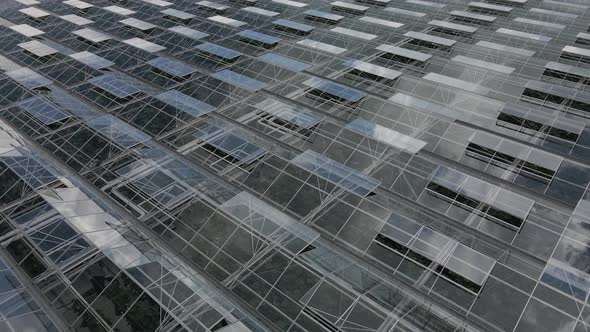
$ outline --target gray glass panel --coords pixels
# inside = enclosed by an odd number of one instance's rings
[[[365,62],[357,60],[350,60],[343,63],[348,66],[349,66],[355,70],[372,75],[391,80],[394,80],[403,74],[401,72],[390,69]]]
[[[254,161],[264,155],[266,151],[249,142],[233,133],[227,131],[226,129],[217,127],[213,125],[209,125],[199,133],[195,133],[195,137],[207,143],[242,162],[247,163]]]
[[[495,21],[496,17],[494,16],[484,15],[466,11],[464,11],[455,10],[449,13],[452,15],[458,17],[464,18],[491,23]]]
[[[437,20],[433,20],[429,22],[429,24],[434,26],[446,29],[451,30],[468,33],[475,33],[478,29],[478,28],[449,22]]]
[[[314,127],[321,122],[321,118],[308,112],[298,110],[297,108],[279,101],[271,99],[267,99],[256,104],[256,107],[267,113],[277,117],[300,128],[309,129]]]
[[[353,4],[342,1],[335,1],[330,4],[334,7],[339,8],[347,10],[351,10],[357,12],[362,13],[366,12],[369,8],[369,7]]]
[[[513,36],[518,37],[546,42],[550,41],[553,38],[545,36],[526,32],[510,29],[504,28],[500,28],[496,30],[496,32]]]
[[[284,19],[280,19],[272,22],[275,25],[285,27],[291,29],[300,31],[305,32],[311,32],[314,28],[313,26],[307,25]]]
[[[138,29],[143,31],[150,30],[156,28],[156,26],[152,24],[138,19],[133,18],[129,18],[127,19],[121,20],[120,23],[124,24],[124,25]]]
[[[457,41],[451,39],[430,35],[424,33],[412,31],[411,31],[404,33],[404,36],[436,44],[447,46],[453,46],[456,42]]]
[[[95,118],[85,123],[90,127],[93,128],[110,140],[117,143],[123,147],[130,148],[136,145],[149,140],[149,136],[115,117],[109,114]]]
[[[175,9],[170,8],[162,11],[161,12],[161,13],[178,19],[185,20],[191,19],[197,16],[195,16],[195,15]]]
[[[141,92],[140,90],[134,87],[129,85],[122,81],[109,74],[104,75],[90,79],[88,82],[113,95],[119,98],[126,98]]]
[[[557,62],[551,61],[545,65],[545,68],[554,71],[570,74],[574,76],[580,76],[585,77],[590,79],[590,69],[578,67]]]
[[[266,87],[266,83],[259,81],[238,73],[234,72],[230,70],[223,70],[210,75],[213,77],[222,81],[252,92],[259,90]]]
[[[470,2],[468,7],[472,7],[474,8],[487,10],[505,13],[509,13],[511,12],[513,8],[508,6],[495,5],[493,4],[481,2]]]
[[[176,27],[169,28],[169,30],[196,40],[204,38],[210,35],[187,27],[181,26],[174,26]]]
[[[330,31],[349,36],[366,40],[371,40],[377,38],[378,36],[374,34],[371,34],[351,29],[341,27],[338,27],[330,29]]]
[[[356,119],[345,126],[345,127],[358,133],[405,151],[409,153],[414,154],[421,150],[426,144],[426,142],[417,139],[403,134],[383,126],[361,119]]]
[[[321,79],[322,78],[313,77],[303,82],[303,84],[309,87],[327,94],[332,95],[349,102],[357,102],[364,98],[367,94],[359,90],[347,87],[343,85],[329,81]]]
[[[585,48],[570,46],[565,46],[562,50],[563,53],[570,55],[582,57],[590,57],[590,50]]]
[[[111,61],[103,58],[87,51],[71,54],[69,56],[74,59],[94,69],[100,69],[107,68],[115,64]]]
[[[270,46],[278,44],[281,40],[280,38],[275,37],[261,33],[253,31],[254,30],[245,30],[240,32],[236,35],[238,35],[248,40],[251,40],[265,45]]]
[[[146,63],[156,68],[173,76],[180,77],[184,77],[188,76],[196,71],[195,69],[189,66],[179,62],[166,58],[160,57],[147,61]]]
[[[213,55],[229,61],[234,60],[240,57],[243,54],[241,53],[225,47],[220,46],[210,43],[204,43],[195,47],[196,49],[205,53]]]
[[[215,110],[215,107],[200,101],[196,99],[186,95],[176,90],[170,90],[157,95],[154,97],[180,110],[196,117],[206,114]]]
[[[266,53],[258,57],[259,60],[269,63],[278,67],[284,68],[293,71],[297,72],[305,70],[312,66],[309,64],[305,63],[289,58],[273,53]]]
[[[427,15],[427,14],[419,12],[412,11],[399,8],[391,7],[389,7],[384,9],[386,11],[398,14],[414,17],[423,17]]]
[[[44,77],[39,74],[28,68],[21,68],[12,71],[6,72],[6,75],[30,89],[33,89],[43,87],[52,84],[52,81]]]
[[[311,150],[307,150],[291,160],[292,163],[301,167],[319,176],[335,183],[343,187],[359,194],[365,196],[371,193],[380,185],[380,181],[363,174],[358,171],[337,162],[319,154]]]
[[[500,51],[512,53],[525,56],[532,56],[536,53],[534,51],[518,48],[500,44],[484,41],[480,41],[475,44],[475,45],[492,49]]]
[[[385,52],[389,54],[398,55],[407,58],[413,59],[422,62],[429,60],[432,56],[430,54],[426,54],[421,52],[411,50],[400,47],[388,45],[386,44],[382,44],[375,49]]]
[[[18,102],[17,105],[28,112],[44,124],[49,125],[62,121],[70,117],[65,113],[61,110],[54,104],[48,100],[44,97],[40,96],[36,96]]]
[[[58,53],[59,52],[55,49],[49,46],[38,41],[32,41],[24,43],[18,44],[18,46],[31,53],[39,57],[43,57],[51,55]]]
[[[111,37],[101,32],[87,28],[79,30],[72,32],[72,33],[77,35],[80,37],[92,42],[97,43],[103,42],[107,40],[111,39]]]
[[[280,13],[256,7],[243,7],[242,10],[252,13],[270,17],[274,17],[275,16],[280,15]]]
[[[408,107],[434,114],[440,115],[451,120],[456,120],[454,119],[460,118],[460,113],[452,110],[439,104],[434,103],[420,98],[401,93],[397,93],[388,100]]]
[[[303,14],[305,14],[309,16],[322,19],[328,21],[336,23],[340,21],[344,18],[343,16],[317,10],[308,10],[303,12]]]

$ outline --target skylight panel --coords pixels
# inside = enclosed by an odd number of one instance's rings
[[[426,144],[426,142],[403,134],[389,128],[359,118],[354,120],[346,125],[345,127],[360,134],[402,150],[411,154],[417,154]]]
[[[470,2],[468,6],[479,10],[488,11],[498,12],[506,14],[510,13],[513,9],[512,7],[508,6],[497,5],[488,3],[480,2]]]
[[[108,6],[103,8],[103,9],[111,12],[114,13],[125,16],[131,15],[137,13],[134,11],[129,9],[114,5],[110,6]]]
[[[128,39],[122,41],[127,44],[151,53],[158,52],[166,49],[166,47],[162,46],[156,44],[140,38],[134,38]]]
[[[269,52],[262,55],[256,58],[267,63],[283,68],[293,71],[297,72],[305,70],[311,67],[311,65],[306,63],[302,62],[277,54]]]
[[[339,22],[345,17],[343,16],[334,14],[318,10],[317,10],[311,9],[313,10],[307,10],[302,13],[308,16],[308,17],[313,18],[319,21],[322,21],[334,24]]]
[[[585,48],[578,47],[572,46],[566,46],[562,48],[562,53],[568,56],[575,58],[590,58],[590,50]]]
[[[83,17],[73,14],[70,14],[61,16],[59,17],[62,18],[62,19],[80,26],[89,24],[93,23],[93,21]]]
[[[478,28],[466,25],[452,23],[445,21],[435,20],[431,21],[427,23],[429,24],[439,28],[446,30],[454,31],[462,33],[471,34],[475,33],[478,29]]]
[[[295,126],[306,129],[310,129],[316,126],[321,122],[321,118],[311,113],[300,110],[293,106],[274,99],[265,99],[265,100],[256,104],[256,107],[271,115],[272,115]]]
[[[349,60],[344,63],[351,67],[355,71],[370,75],[374,77],[387,79],[390,80],[394,80],[398,78],[402,73],[398,71],[376,65],[358,60]]]
[[[449,13],[453,16],[465,19],[470,22],[473,21],[478,21],[488,23],[493,23],[496,19],[498,17],[487,15],[479,14],[467,11],[453,10],[453,11]]]
[[[388,7],[383,10],[397,14],[399,14],[412,17],[418,17],[418,18],[426,16],[427,14],[420,12],[412,11],[398,8],[394,7]]]
[[[241,37],[241,39],[253,44],[260,44],[264,46],[269,47],[277,45],[282,39],[276,37],[265,34],[251,30],[242,30],[237,35]]]
[[[210,35],[209,34],[202,32],[183,26],[176,26],[168,29],[169,30],[187,37],[197,40],[208,37]]]
[[[566,25],[560,24],[541,21],[537,20],[529,19],[521,17],[517,17],[512,21],[516,22],[535,25],[560,30],[566,28]]]
[[[536,113],[532,113],[524,111],[512,105],[507,105],[500,113],[497,117],[497,121],[496,125],[499,126],[534,136],[539,134],[552,136],[561,139],[573,142],[577,142],[578,138],[584,129],[584,125],[576,122],[573,120],[555,119]]]
[[[289,6],[299,8],[306,7],[307,5],[307,4],[300,2],[289,0],[272,0],[273,2]]]
[[[347,87],[346,86],[316,77],[313,77],[301,83],[305,86],[311,88],[310,93],[326,99],[334,99],[337,101],[343,101],[349,103],[357,103],[367,96],[365,92],[355,89]]]
[[[548,4],[564,6],[566,6],[580,10],[586,10],[590,7],[586,5],[579,4],[573,3],[569,3],[564,1],[548,0],[544,0],[541,2]]]
[[[339,54],[343,53],[347,51],[347,49],[335,46],[325,43],[309,39],[304,39],[302,40],[297,42],[297,44],[305,46],[311,48],[323,51],[328,53],[335,54]]]
[[[105,137],[123,147],[127,148],[131,148],[150,139],[150,137],[141,131],[136,129],[130,125],[109,114],[107,114],[87,121],[86,124],[90,127],[101,133]]]
[[[335,1],[330,4],[332,5],[333,9],[341,11],[354,13],[359,14],[363,14],[367,12],[369,8],[370,7],[358,5],[342,1]]]
[[[475,44],[475,45],[492,49],[504,52],[507,52],[519,55],[526,56],[533,56],[535,53],[535,51],[528,50],[509,46],[485,41],[480,41],[476,43]]]
[[[403,58],[414,60],[420,62],[424,62],[429,60],[432,56],[429,54],[424,53],[404,48],[385,44],[382,44],[375,49],[382,51],[389,54]]]
[[[208,17],[209,20],[226,25],[228,25],[234,27],[240,27],[247,24],[246,22],[241,21],[230,18],[223,16],[218,15],[216,16]]]
[[[42,76],[29,68],[22,68],[6,72],[6,75],[28,88],[33,89],[43,87],[52,84],[52,81]]]
[[[180,110],[195,117],[199,117],[203,115],[207,114],[215,110],[215,107],[191,97],[184,94],[176,90],[170,90],[157,95],[156,94],[155,98]]]
[[[18,44],[18,46],[31,53],[39,57],[43,57],[51,55],[58,53],[59,52],[55,49],[47,45],[35,40],[36,41],[32,41]]]
[[[361,39],[368,40],[372,40],[378,37],[377,35],[363,32],[346,28],[340,27],[337,27],[330,29],[330,31],[348,36]]]
[[[430,43],[449,47],[454,45],[457,41],[450,39],[431,35],[419,32],[411,31],[409,31],[404,34],[404,36],[415,39]]]
[[[162,14],[182,20],[188,20],[196,17],[197,16],[186,12],[174,9],[169,8],[171,9],[166,9],[160,12],[162,13]]]
[[[230,7],[213,2],[204,0],[206,1],[200,1],[196,3],[198,5],[207,9],[208,9],[219,12],[225,12],[226,10],[230,8]]]
[[[173,76],[180,77],[185,77],[190,75],[196,71],[195,69],[189,66],[184,64],[167,58],[162,57],[158,57],[153,59],[146,62],[148,64],[160,70]]]
[[[314,30],[316,28],[315,27],[308,25],[288,20],[284,19],[280,19],[272,22],[274,25],[280,29],[288,31],[293,31],[297,32],[301,34],[307,34]]]
[[[279,15],[280,15],[280,13],[268,10],[262,9],[262,8],[247,6],[249,7],[244,7],[240,9],[251,13],[252,13],[269,17],[273,17]]]
[[[31,6],[35,5],[40,4],[40,2],[35,0],[14,0],[24,5]]]
[[[576,41],[577,43],[586,44],[590,44],[590,33],[585,33],[581,32],[576,35]]]
[[[132,27],[142,31],[145,31],[153,29],[157,27],[157,26],[147,22],[134,18],[129,18],[119,21],[119,22],[129,27]]]
[[[220,71],[215,73],[210,76],[226,83],[239,87],[248,91],[253,92],[261,89],[267,86],[267,84],[263,82],[256,80],[246,76],[227,69]]]
[[[423,79],[442,84],[450,86],[470,92],[483,94],[487,93],[488,89],[478,84],[459,79],[453,78],[448,76],[435,73],[431,72],[424,76],[423,75]]]
[[[69,115],[65,113],[58,107],[43,96],[36,96],[17,102],[16,105],[29,113],[43,123],[43,124],[48,125],[64,121],[65,119],[69,118]]]
[[[405,2],[407,3],[419,5],[436,8],[441,9],[446,7],[446,5],[444,4],[437,3],[428,1],[416,0],[406,0]]]
[[[464,56],[459,55],[452,58],[451,60],[457,62],[477,67],[502,73],[507,74],[514,72],[515,68],[503,65],[493,63],[485,61]]]
[[[77,0],[69,0],[62,2],[65,4],[73,7],[79,9],[87,9],[95,6],[91,4],[83,1]]]
[[[16,25],[10,26],[10,30],[11,29],[25,36],[30,37],[38,36],[39,35],[44,34],[44,31],[35,28],[27,24],[19,24],[21,25]]]
[[[381,182],[356,170],[335,161],[325,156],[319,154],[311,150],[307,150],[291,160],[292,163],[316,175],[362,196],[366,196],[373,192],[380,184]]]
[[[387,100],[418,110],[425,112],[442,116],[448,120],[453,121],[460,118],[461,114],[448,108],[436,103],[426,100],[402,93],[397,93]]]
[[[19,11],[24,14],[30,17],[37,19],[49,16],[50,14],[47,12],[38,8],[34,7],[27,7],[29,8],[20,9]]]
[[[134,87],[129,85],[122,81],[109,74],[104,75],[90,79],[88,82],[105,91],[113,95],[118,98],[127,98],[141,92],[140,90]]]
[[[101,43],[106,41],[112,39],[110,36],[98,31],[88,28],[84,28],[84,29],[73,31],[72,33],[76,35],[93,43]]]
[[[563,73],[573,77],[583,77],[590,80],[590,69],[578,67],[557,62],[551,61],[545,65],[546,71],[549,71],[559,73]]]
[[[495,32],[499,33],[522,38],[535,40],[537,41],[548,42],[553,38],[545,36],[537,34],[530,33],[516,30],[504,28],[498,28]]]
[[[87,51],[71,54],[69,56],[74,59],[94,69],[102,69],[110,67],[114,65],[112,61],[105,59],[92,53]]]
[[[393,28],[398,28],[403,26],[404,24],[396,22],[381,19],[373,17],[368,16],[364,16],[358,19],[361,21],[366,22],[373,24],[376,24],[385,26]]]
[[[296,242],[303,242],[302,249],[320,237],[320,234],[298,222],[283,212],[275,208],[245,191],[243,191],[221,204],[221,209],[241,222],[247,227],[252,227],[258,232],[272,239],[277,239],[277,242],[284,238],[285,231],[300,240]]]
[[[204,43],[194,47],[198,50],[204,53],[215,56],[224,60],[229,61],[233,61],[240,57],[242,53],[228,48],[210,43]]]
[[[147,3],[162,7],[171,6],[172,4],[173,3],[161,0],[141,0]]]
[[[575,14],[561,12],[557,11],[544,9],[538,8],[532,8],[528,10],[531,12],[532,12],[550,15],[558,16],[575,19],[579,16]]]
[[[477,289],[481,288],[495,264],[495,260],[480,253],[460,243],[457,243],[451,255],[443,264],[444,267],[454,272],[459,274],[475,284]],[[444,269],[441,273],[445,275]]]
[[[201,132],[195,133],[195,137],[205,142],[212,147],[221,152],[225,155],[229,155],[237,161],[248,164],[253,162],[263,156],[266,152],[266,151],[249,142],[241,137],[231,132],[224,128],[220,128],[213,125],[209,125]]]
[[[56,177],[48,166],[39,162],[38,160],[29,156],[3,156],[2,161],[5,164],[15,173],[32,188],[39,189],[57,180]]]

